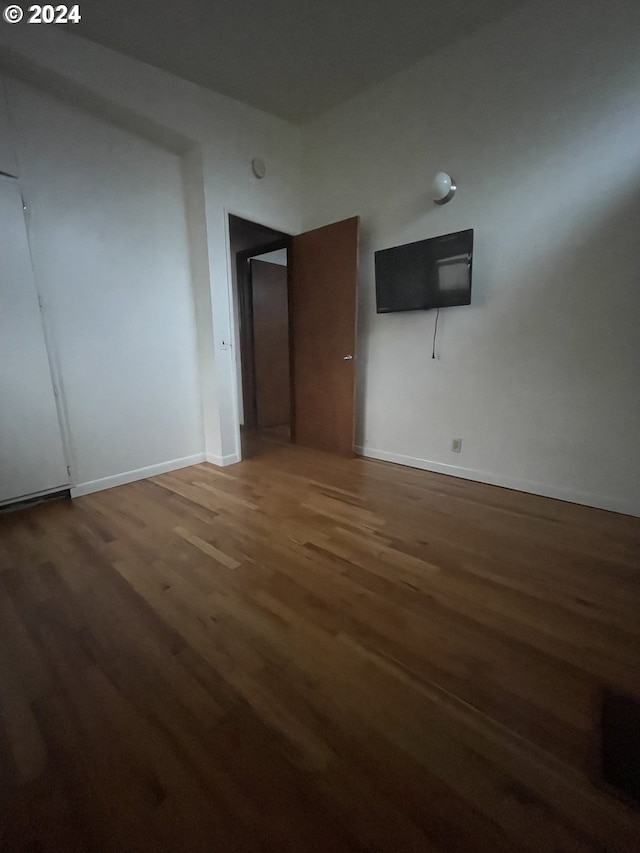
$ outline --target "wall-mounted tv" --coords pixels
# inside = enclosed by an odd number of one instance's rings
[[[457,232],[375,252],[375,273],[377,313],[384,313],[467,305],[471,303],[471,291],[473,248],[473,229]]]

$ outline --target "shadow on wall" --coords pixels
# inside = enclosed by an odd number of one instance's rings
[[[92,90],[35,63],[4,47],[0,55],[0,71],[32,85],[80,110],[135,134],[175,154],[182,155],[196,144],[189,138],[145,117],[134,111],[100,96]]]

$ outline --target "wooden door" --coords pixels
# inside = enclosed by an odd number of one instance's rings
[[[256,424],[258,428],[270,427],[289,424],[290,414],[290,379],[288,313],[287,266],[250,259],[253,321],[253,341],[255,374]]]
[[[359,217],[349,219],[313,230],[292,238],[289,253],[289,290],[290,346],[292,387],[292,442],[349,456],[354,454],[356,308],[358,255]]]

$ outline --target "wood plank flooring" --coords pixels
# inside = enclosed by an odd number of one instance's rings
[[[0,517],[0,639],[2,655],[2,807],[0,847],[4,851],[168,851],[337,851],[628,851],[640,849],[640,813],[591,784],[597,763],[599,690],[606,684],[640,697],[640,520],[370,460],[348,460],[268,441],[249,460],[226,469],[200,465],[64,503],[51,504]]]

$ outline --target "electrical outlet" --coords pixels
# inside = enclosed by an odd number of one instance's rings
[[[460,453],[462,446],[462,438],[453,438],[452,441],[451,448],[452,452]]]

